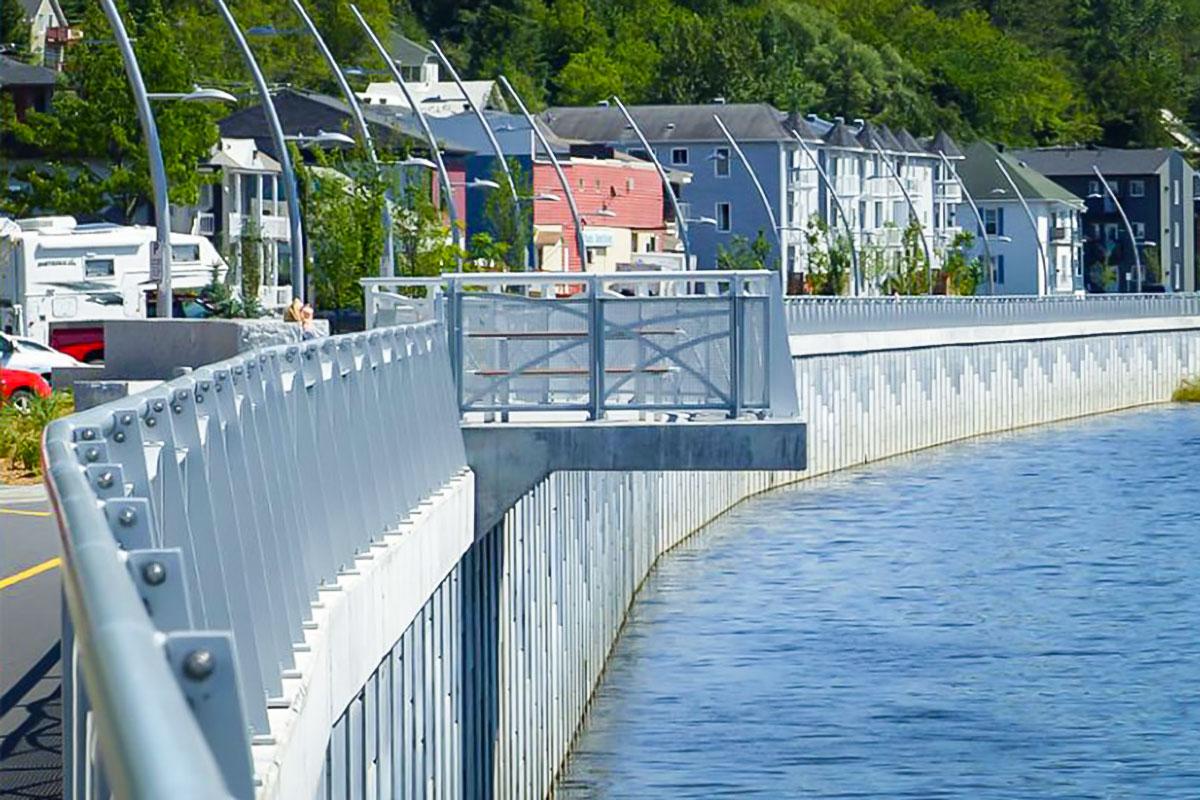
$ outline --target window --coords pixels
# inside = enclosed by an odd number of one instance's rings
[[[250,215],[252,212],[252,204],[257,201],[259,192],[258,185],[259,176],[255,174],[242,174],[240,182],[240,210],[243,215]]]
[[[200,260],[200,248],[199,244],[174,244],[171,246],[172,258],[175,261],[181,262],[198,263]]]
[[[1135,198],[1144,197],[1145,191],[1145,184],[1144,180],[1130,180],[1129,185],[1129,196]]]
[[[1173,278],[1173,287],[1175,291],[1179,291],[1182,289],[1181,282],[1182,273],[1181,272],[1180,266],[1177,262],[1174,266],[1172,274]]]
[[[673,148],[671,151],[671,165],[686,165],[689,163],[688,152],[688,148]]]
[[[635,182],[634,178],[630,177],[626,179],[625,186],[626,192],[633,192],[635,187]]]
[[[1090,180],[1088,183],[1088,191],[1089,195],[1094,195],[1096,196],[1101,195],[1101,186],[1098,180]]]
[[[85,278],[98,277],[108,277],[115,275],[114,260],[110,258],[87,258],[84,263],[84,274]]]
[[[1121,184],[1118,179],[1114,179],[1109,182],[1109,184],[1113,194],[1119,197],[1121,196]]]
[[[1175,222],[1173,226],[1173,235],[1174,247],[1177,248],[1181,247],[1181,226],[1179,222]]]
[[[716,204],[716,210],[717,230],[721,232],[729,232],[731,229],[731,203],[727,202],[720,202]]]
[[[1181,180],[1175,180],[1173,184],[1174,192],[1174,205],[1181,205]]]
[[[1005,255],[1000,255],[995,257],[994,272],[994,281],[998,284],[1003,284],[1005,281]]]
[[[1133,222],[1132,225],[1135,237],[1139,241],[1143,241],[1145,238],[1145,224],[1142,222]]]
[[[714,158],[714,175],[717,177],[728,177],[730,174],[730,149],[726,147],[719,147],[715,149]]]
[[[1107,243],[1117,243],[1119,236],[1118,231],[1118,227],[1116,223],[1107,223],[1104,227],[1104,238]]]
[[[883,203],[878,201],[874,203],[874,223],[875,227],[882,227],[884,222],[883,217]]]
[[[993,209],[983,209],[982,213],[984,220],[986,234],[990,236],[1004,236],[1004,221],[1003,208],[995,208]]]

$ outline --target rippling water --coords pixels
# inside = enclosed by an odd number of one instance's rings
[[[563,798],[735,797],[894,798],[1200,798],[1200,409],[1166,408],[1115,415],[958,445],[816,481],[747,502],[667,557],[639,596],[556,796]]]

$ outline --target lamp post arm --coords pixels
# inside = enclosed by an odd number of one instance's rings
[[[854,280],[854,293],[857,297],[862,292],[862,281],[857,250],[854,243],[854,236],[849,219],[838,195],[827,173],[816,156],[808,146],[798,132],[792,131],[794,137],[802,150],[814,166],[821,180],[825,185],[845,229],[851,251],[852,269]]]
[[[1135,261],[1136,286],[1138,294],[1142,292],[1142,266],[1136,237],[1129,219],[1122,205],[1097,165],[1093,165],[1093,171],[1101,182],[1106,192],[1113,201],[1119,213],[1130,239]]]
[[[579,253],[581,272],[586,272],[586,245],[582,222],[573,192],[557,157],[544,135],[529,112],[522,99],[504,75],[500,75],[498,79],[503,87],[515,101],[522,115],[530,126],[535,137],[545,151],[556,173],[565,195],[576,231],[577,246]]]
[[[306,300],[305,270],[306,262],[298,187],[288,145],[267,82],[240,28],[224,0],[214,0],[219,12],[230,31],[251,75],[262,104],[274,146],[278,155],[288,206],[289,225],[292,248],[291,280],[293,294]]]
[[[441,180],[450,217],[452,239],[456,247],[456,259],[459,271],[462,271],[462,232],[459,228],[459,216],[449,175],[445,166],[441,150],[424,114],[408,88],[392,58],[360,12],[356,5],[350,4],[350,8],[355,17],[396,81],[419,123],[431,149]]]
[[[495,134],[493,129],[483,113],[467,91],[458,73],[436,41],[430,40],[430,44],[439,59],[466,100],[469,108],[478,120],[501,167],[514,201],[519,202],[518,192],[504,153]]]
[[[377,179],[382,174],[376,150],[359,101],[349,84],[344,72],[328,47],[326,42],[300,0],[291,0],[291,5],[316,43],[322,57],[330,69],[348,105],[360,143],[365,150]],[[381,257],[380,275],[385,278],[394,274],[394,255],[392,237],[392,220],[390,204],[385,192],[382,215],[385,234],[384,251]]]
[[[882,161],[887,167],[909,208],[913,219],[917,220],[920,237],[927,262],[926,268],[927,278],[927,293],[933,295],[932,270],[932,251],[924,228],[914,203],[895,166],[876,141],[874,148]]]
[[[962,179],[953,168],[945,153],[939,151],[939,156],[948,174],[953,175],[954,179],[959,186],[971,209],[978,224],[983,247],[987,261],[989,295],[994,295],[995,291],[994,280],[994,265],[986,228],[985,222],[977,205]]]
[[[742,150],[718,115],[714,113],[713,117],[725,138],[750,176],[769,219],[772,230],[780,247],[783,247],[779,226],[775,215],[766,193],[755,171]]]
[[[997,158],[995,162],[1008,183],[1016,195],[1027,217],[1033,231],[1037,253],[1042,261],[1044,278],[1046,285],[1046,294],[1050,294],[1051,289],[1049,257],[1040,240],[1040,232],[1035,218],[1030,207],[1001,159]]]
[[[168,318],[172,315],[173,296],[172,281],[172,255],[170,245],[170,219],[168,185],[157,126],[136,57],[119,12],[113,0],[100,0],[122,57],[126,74],[131,86],[137,112],[148,152],[148,161],[152,187],[156,234],[156,245],[161,263],[161,272],[158,283],[157,316]]]
[[[687,221],[681,210],[679,201],[663,166],[641,130],[625,106],[619,98],[614,96],[613,99],[655,167],[663,184],[677,221],[678,228],[684,249],[685,261],[685,269],[691,269],[690,258],[691,252],[689,231]]]

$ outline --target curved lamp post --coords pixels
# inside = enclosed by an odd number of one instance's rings
[[[498,79],[503,87],[514,99],[522,115],[530,126],[537,141],[545,151],[556,173],[565,195],[576,231],[577,247],[579,251],[580,271],[586,273],[586,245],[583,225],[573,193],[565,174],[557,157],[544,135],[529,112],[522,99],[504,75],[500,75]],[[531,156],[536,154],[536,149]]]
[[[172,286],[168,187],[157,127],[137,60],[119,12],[113,0],[100,0],[111,27],[123,60],[125,71],[133,93],[137,112],[148,152],[148,159],[152,188],[156,233],[155,245],[160,265],[158,284],[157,316],[168,318],[172,315]]]
[[[890,173],[908,205],[913,219],[917,221],[921,240],[926,257],[927,294],[933,295],[932,272],[932,253],[925,230],[910,194],[904,184],[894,164],[887,156],[876,141],[873,146],[883,163],[887,166]]]
[[[318,49],[333,75],[348,106],[356,129],[359,141],[366,153],[376,177],[380,177],[382,173],[376,150],[366,121],[359,102],[348,82],[343,71],[331,52],[315,24],[299,0],[290,0],[293,9],[301,19],[307,31],[314,38]],[[380,275],[384,277],[394,275],[395,267],[392,234],[393,223],[390,203],[385,193],[382,215],[385,234],[384,250],[380,267]]]
[[[1093,171],[1103,186],[1105,191],[1112,200],[1119,213],[1130,239],[1135,262],[1136,290],[1138,294],[1142,292],[1143,273],[1138,242],[1131,224],[1122,205],[1097,165],[1093,165]]]
[[[407,102],[416,118],[427,140],[434,158],[444,191],[450,218],[452,240],[455,245],[458,270],[462,271],[462,232],[459,225],[459,216],[448,172],[445,166],[441,150],[425,116],[419,105],[414,99],[393,59],[364,18],[356,5],[350,4],[350,8],[368,38],[385,63],[393,79],[399,86]]]
[[[751,178],[766,212],[780,251],[780,259],[782,283],[785,294],[787,290],[787,270],[785,266],[786,260],[781,230],[772,207],[765,191],[755,171],[742,150],[718,115],[714,113],[713,117],[725,138],[739,159]]]
[[[291,280],[293,294],[306,300],[305,269],[305,250],[299,196],[296,178],[283,130],[265,78],[240,28],[224,0],[213,0],[219,12],[230,31],[251,75],[264,110],[280,165],[288,207],[289,226],[292,249]]]
[[[862,281],[857,250],[854,243],[854,233],[850,224],[850,220],[834,187],[827,173],[816,156],[808,146],[799,133],[793,129],[792,133],[802,150],[814,166],[821,180],[824,184],[833,202],[844,227],[851,253],[854,295],[858,296],[862,289]]]
[[[994,280],[995,276],[995,266],[991,250],[985,222],[977,205],[962,179],[953,168],[944,152],[939,150],[938,154],[945,168],[958,184],[974,215],[979,227],[981,239],[988,265],[988,278],[989,296],[995,294]]]
[[[647,153],[660,177],[676,218],[685,258],[685,270],[691,269],[690,254],[691,256],[690,238],[688,228],[688,221],[682,213],[678,198],[663,166],[641,130],[619,97],[613,96],[613,100],[626,120],[628,125],[634,132],[643,149]]]
[[[1051,293],[1049,256],[1040,239],[1040,232],[1035,218],[1030,207],[1001,159],[997,158],[995,163],[1016,195],[1027,217],[1033,232],[1037,254],[1042,259],[1042,273],[1044,277],[1047,296]]]

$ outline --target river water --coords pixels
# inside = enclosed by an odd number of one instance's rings
[[[744,797],[881,798],[1200,798],[1200,409],[1172,407],[1118,414],[951,446],[810,482],[748,501],[664,558],[638,598],[557,792],[557,798]]]

